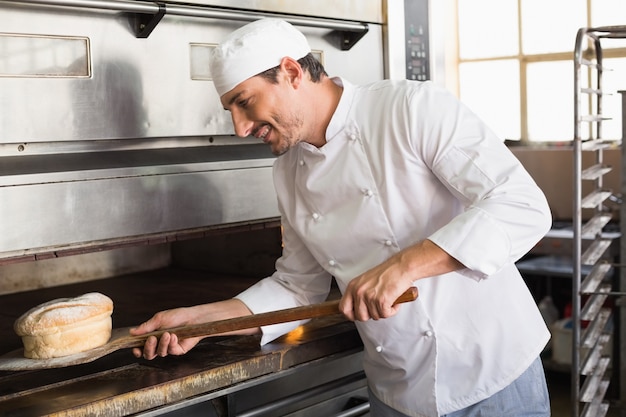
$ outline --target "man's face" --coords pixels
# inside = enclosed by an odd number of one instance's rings
[[[252,77],[239,84],[232,90],[222,96],[221,101],[225,109],[230,111],[236,134],[241,137],[253,136],[270,145],[272,152],[276,155],[281,155],[301,140],[303,121],[299,108],[296,91],[280,74],[278,84],[274,84],[259,76]]]

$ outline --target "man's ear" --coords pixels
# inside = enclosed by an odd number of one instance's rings
[[[295,59],[288,57],[283,57],[280,64],[281,71],[284,75],[289,84],[290,83],[296,90],[302,81],[304,74],[303,70],[299,63]]]

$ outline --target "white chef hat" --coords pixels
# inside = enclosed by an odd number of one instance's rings
[[[311,48],[303,34],[287,22],[274,18],[265,18],[248,24],[231,33],[226,39],[213,49],[209,61],[211,75],[216,89],[220,97],[245,80],[262,72],[279,65],[282,59],[287,56],[297,60],[311,52]]]

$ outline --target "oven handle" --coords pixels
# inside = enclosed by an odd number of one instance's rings
[[[13,3],[40,6],[52,6],[110,10],[129,13],[133,22],[137,22],[135,33],[137,37],[147,37],[151,31],[165,14],[190,17],[212,18],[224,20],[253,21],[265,17],[279,17],[297,26],[313,27],[330,29],[341,34],[343,38],[340,46],[342,50],[348,50],[369,31],[369,25],[364,22],[348,21],[326,18],[301,17],[289,15],[283,15],[267,12],[237,11],[230,11],[210,6],[176,5],[162,2],[117,0],[5,0],[5,3]],[[150,31],[145,33],[148,26]]]

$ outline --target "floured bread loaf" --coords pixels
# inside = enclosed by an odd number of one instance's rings
[[[14,324],[14,330],[22,339],[25,357],[35,359],[45,359],[65,356],[85,351],[103,345],[110,339],[112,327],[111,315],[113,310],[113,303],[111,299],[103,294],[94,292],[85,294],[74,298],[66,298],[56,299],[39,305],[29,310],[16,320]]]

